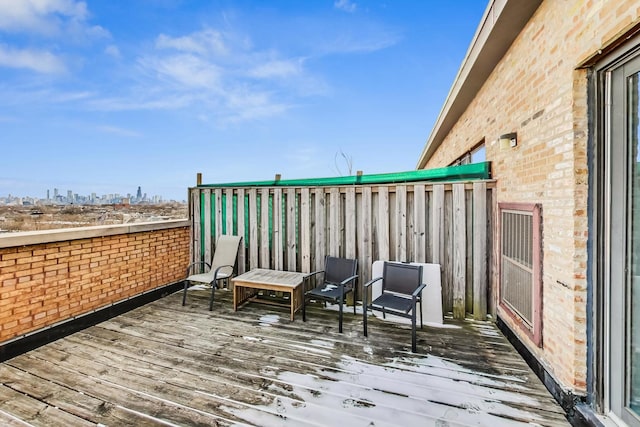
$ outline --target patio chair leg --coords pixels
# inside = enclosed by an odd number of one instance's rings
[[[367,337],[367,297],[366,299],[367,294],[365,291],[363,294],[363,322],[364,336]]]
[[[354,286],[353,295],[353,310],[355,316],[356,314],[356,309],[357,295]]]
[[[211,296],[210,298],[209,311],[212,311],[213,307],[215,291],[216,285],[215,287],[215,283],[213,283]]]
[[[422,299],[420,299],[420,313],[421,329],[423,329],[423,314]]]
[[[304,294],[303,293],[302,310],[302,314],[303,322],[306,322],[306,298]]]
[[[186,298],[188,285],[188,281],[184,281],[184,288],[183,293],[182,306],[185,306],[186,302]]]
[[[343,301],[344,299],[342,295],[341,294],[339,301],[339,333],[342,333],[343,313]]]
[[[412,312],[412,352],[416,354],[416,314],[415,312],[416,306],[415,303]]]

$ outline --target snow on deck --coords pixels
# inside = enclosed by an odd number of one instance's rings
[[[468,426],[568,425],[562,410],[500,332],[489,322],[455,322],[446,318],[445,325],[427,326],[418,331],[418,353],[410,353],[410,328],[404,323],[371,318],[368,339],[363,336],[361,311],[354,317],[351,307],[345,307],[344,334],[338,334],[337,313],[317,305],[309,308],[306,323],[299,316],[291,323],[287,309],[250,303],[233,312],[230,292],[217,292],[213,312],[208,312],[207,290],[190,290],[187,306],[182,307],[180,292],[14,358],[0,365],[0,425],[35,426],[131,425],[196,426],[224,425],[291,426]]]

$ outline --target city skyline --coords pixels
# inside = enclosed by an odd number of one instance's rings
[[[351,0],[305,2],[244,0],[107,2],[94,0],[0,0],[0,131],[4,161],[0,173],[0,194],[40,194],[48,187],[71,188],[79,194],[121,192],[132,182],[144,183],[148,193],[180,201],[201,172],[204,184],[268,180],[279,174],[285,179],[348,176],[349,163],[366,174],[413,171],[487,5],[486,1],[462,0],[454,2]]]
[[[123,194],[116,192],[101,194],[94,192],[87,194],[81,194],[69,189],[62,191],[56,187],[46,189],[44,197],[40,197],[36,195],[12,194],[0,195],[0,205],[13,204],[22,204],[25,202],[28,204],[100,204],[116,204],[125,202],[130,204],[147,203],[156,204],[168,202],[175,202],[184,203],[186,198],[178,200],[174,199],[166,199],[161,195],[156,195],[148,196],[147,193],[142,191],[142,186],[138,186],[134,194],[130,192]]]

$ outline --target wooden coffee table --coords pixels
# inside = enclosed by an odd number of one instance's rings
[[[304,273],[274,270],[257,268],[231,279],[233,285],[234,305],[234,311],[237,311],[238,307],[250,301],[255,301],[267,304],[290,307],[290,320],[293,321],[295,312],[302,307],[303,295],[303,280],[306,274]],[[258,299],[257,296],[260,290],[269,290],[290,293],[289,304],[265,299]]]

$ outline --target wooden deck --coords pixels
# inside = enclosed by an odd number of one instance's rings
[[[306,324],[299,318],[290,323],[288,309],[256,304],[247,305],[233,313],[231,292],[217,292],[213,312],[208,312],[207,292],[190,290],[186,306],[182,308],[180,292],[0,364],[0,426],[75,426],[94,425],[122,426],[169,425],[190,426],[235,425],[284,426],[382,426],[533,425],[568,425],[562,410],[507,341],[490,322],[446,321],[444,327],[426,327],[418,333],[418,354],[410,354],[410,328],[406,325],[371,318],[368,338],[363,338],[361,315],[354,317],[350,306],[345,310],[344,334],[337,333],[337,312],[312,306]]]

